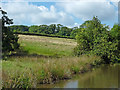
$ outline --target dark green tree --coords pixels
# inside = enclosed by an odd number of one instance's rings
[[[13,32],[8,29],[9,28],[5,26],[5,24],[9,24],[7,25],[13,24],[13,20],[8,18],[9,17],[5,15],[8,13],[0,9],[1,12],[3,16],[2,17],[2,50],[3,56],[10,53],[11,51],[15,51],[14,50],[19,48],[18,40],[18,36],[14,34],[13,33]]]
[[[20,25],[15,25],[11,26],[8,26],[11,31],[16,32],[28,32],[29,28],[28,26]]]
[[[60,33],[58,32],[62,29],[60,28],[63,27],[63,25],[59,24],[57,24],[56,29],[56,33]]]
[[[29,32],[34,33],[40,32],[39,31],[39,26],[35,25],[33,25],[29,27]]]
[[[50,26],[49,24],[48,30],[48,34],[55,34],[56,25],[55,24],[51,24]]]

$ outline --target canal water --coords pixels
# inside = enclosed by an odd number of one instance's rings
[[[62,81],[57,82],[54,84],[48,84],[38,85],[38,88],[120,88],[120,82],[119,84],[120,78],[119,79],[120,75],[120,65],[116,64],[118,65],[105,65],[98,67],[100,68],[95,68],[95,69],[89,72],[82,74],[73,76],[72,79],[68,80],[60,80]]]

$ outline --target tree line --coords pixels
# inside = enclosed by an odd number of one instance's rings
[[[71,28],[69,28],[60,24],[52,24],[50,25],[38,25],[40,26],[34,25],[30,26],[20,25],[16,25],[10,26],[8,27],[10,31],[13,31],[15,33],[25,33],[38,34],[50,36],[57,36],[71,38],[75,38],[75,34],[74,36],[75,32],[74,30],[78,28],[77,27]]]

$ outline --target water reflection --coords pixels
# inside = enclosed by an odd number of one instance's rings
[[[40,88],[118,88],[118,71],[120,71],[120,65],[116,65],[112,66],[104,65],[105,66],[101,66],[101,67],[94,70],[94,71],[79,75],[76,75],[72,78],[74,79],[68,80],[61,81],[55,84],[41,85],[37,86]]]

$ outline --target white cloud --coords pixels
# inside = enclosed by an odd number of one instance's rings
[[[74,23],[73,27],[78,27],[82,24],[77,23]]]
[[[45,11],[49,11],[47,10],[49,9],[44,6],[38,6],[39,9],[44,12]]]
[[[14,0],[14,3],[13,0],[7,0],[9,1],[5,4],[6,3],[2,3],[2,8],[6,11],[8,12],[8,16],[14,20],[14,24],[47,24],[58,23],[69,26],[76,26],[78,25],[74,22],[79,23],[74,20],[77,19],[84,20],[84,21],[88,19],[92,19],[93,16],[98,16],[98,17],[101,21],[105,21],[114,22],[115,18],[116,16],[117,18],[117,12],[115,10],[114,6],[109,3],[109,1],[111,1],[112,1],[115,6],[117,5],[116,1],[114,2],[113,0],[105,1],[107,0],[100,0],[102,1],[96,0],[63,0],[59,0],[53,1],[57,3],[55,6],[51,5],[50,8],[48,8],[44,6],[37,6],[30,4],[28,4],[28,0]],[[61,1],[61,3],[56,2],[58,1]],[[58,10],[58,8],[62,8]]]
[[[114,21],[117,14],[117,10],[116,12],[115,9],[113,5],[111,5],[109,1],[104,0],[100,1],[96,0],[95,1],[91,0],[86,1],[86,0],[84,1],[80,0],[77,2],[71,2],[63,3],[59,3],[55,4],[60,8],[63,8],[66,12],[75,16],[76,17],[85,21],[85,20],[90,19],[94,16],[98,16],[99,19],[103,21]]]
[[[44,6],[37,6],[26,3],[28,2],[17,3],[19,2],[15,3],[10,2],[8,3],[2,3],[3,9],[8,12],[8,16],[14,20],[14,24],[45,24],[58,23],[66,25],[70,25],[74,24],[74,21],[72,17],[64,12],[60,11],[58,13],[55,7],[56,6],[51,5],[50,8],[48,8]]]

